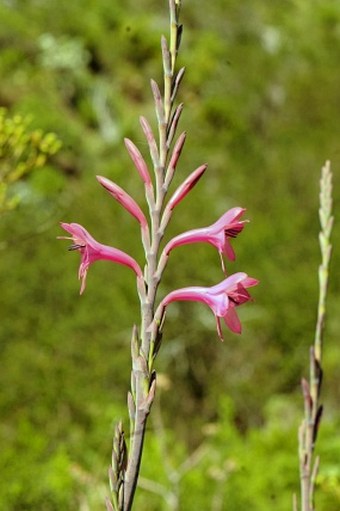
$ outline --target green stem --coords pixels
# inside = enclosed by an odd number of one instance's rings
[[[156,353],[154,349],[159,327],[155,322],[154,316],[157,291],[161,277],[161,272],[157,272],[160,244],[165,230],[160,228],[161,214],[167,189],[165,182],[165,170],[170,148],[167,139],[172,112],[173,103],[176,92],[172,94],[172,87],[178,47],[178,17],[180,5],[180,0],[169,0],[170,6],[170,52],[166,40],[162,37],[162,54],[164,77],[164,89],[162,97],[156,82],[151,82],[158,124],[159,140],[158,150],[156,149],[150,127],[145,119],[142,119],[142,126],[147,138],[153,159],[155,179],[155,195],[148,200],[150,219],[150,241],[146,255],[145,282],[146,294],[140,293],[141,298],[141,335],[137,355],[134,351],[132,355],[133,366],[132,371],[133,386],[130,397],[130,422],[132,433],[128,461],[124,482],[124,503],[121,511],[131,511],[138,480],[142,455],[147,419],[154,398],[155,386],[155,375],[152,368]]]
[[[319,211],[321,230],[319,235],[321,254],[321,263],[319,269],[319,296],[314,344],[310,351],[310,369],[309,384],[304,379],[302,383],[304,398],[305,410],[304,419],[300,427],[299,434],[300,483],[301,493],[301,511],[315,511],[315,506],[314,502],[315,484],[319,466],[319,458],[314,458],[315,445],[319,427],[322,410],[319,401],[322,379],[322,356],[323,336],[325,323],[326,303],[331,252],[330,238],[333,224],[332,209],[332,175],[328,161],[322,169],[320,184],[320,207]]]

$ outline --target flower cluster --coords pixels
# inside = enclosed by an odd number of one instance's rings
[[[182,36],[183,25],[178,21],[182,0],[169,0],[170,22],[169,40],[162,35],[161,46],[163,70],[163,90],[155,80],[150,80],[156,115],[157,136],[146,117],[140,117],[140,124],[148,147],[151,165],[147,164],[139,148],[129,139],[125,139],[125,146],[144,190],[148,215],[124,189],[105,177],[97,176],[98,183],[139,223],[142,243],[145,255],[145,264],[143,270],[133,257],[119,249],[99,243],[81,225],[74,223],[62,223],[61,227],[69,234],[60,238],[71,240],[70,250],[80,252],[81,260],[78,275],[81,282],[80,294],[84,292],[88,270],[92,263],[99,260],[107,260],[130,268],[136,276],[141,315],[140,326],[134,325],[131,340],[131,385],[127,400],[130,426],[130,438],[129,449],[125,444],[123,428],[118,423],[113,444],[112,464],[109,470],[111,497],[106,503],[107,511],[131,511],[138,478],[147,419],[154,398],[156,386],[156,375],[154,363],[162,341],[162,331],[167,307],[173,302],[182,300],[202,302],[210,308],[215,316],[218,336],[223,340],[221,319],[233,333],[241,333],[241,324],[235,309],[251,299],[248,289],[259,282],[242,272],[227,275],[224,258],[234,261],[235,257],[232,241],[243,229],[247,220],[241,220],[245,211],[242,207],[235,207],[227,211],[213,224],[203,228],[194,229],[176,236],[160,249],[168,225],[177,206],[197,184],[208,167],[204,163],[191,172],[171,195],[167,198],[186,139],[186,132],[176,134],[183,109],[183,103],[177,104],[177,92],[185,72],[184,68],[176,69],[176,60]],[[158,289],[169,258],[173,250],[182,246],[197,243],[208,243],[217,249],[221,262],[224,279],[218,284],[211,287],[190,286],[171,291],[162,300],[158,301]]]
[[[71,236],[72,244],[69,250],[78,250],[81,255],[79,278],[81,282],[81,293],[85,290],[87,272],[90,265],[97,260],[109,260],[131,268],[137,276],[137,286],[141,307],[141,328],[140,339],[143,356],[150,360],[149,354],[155,356],[154,350],[161,333],[165,309],[171,302],[184,300],[204,302],[211,308],[216,318],[218,334],[222,339],[221,317],[232,332],[241,333],[241,327],[235,308],[251,299],[247,288],[256,285],[258,281],[242,273],[227,276],[224,258],[234,261],[235,255],[231,241],[241,233],[247,221],[241,219],[246,209],[234,207],[223,214],[216,222],[209,226],[188,231],[178,235],[168,242],[160,254],[160,246],[167,226],[176,207],[197,184],[207,169],[206,163],[201,165],[188,175],[166,202],[166,197],[173,179],[186,139],[186,131],[176,135],[184,104],[175,105],[178,89],[184,75],[185,69],[176,70],[176,59],[180,44],[183,26],[179,23],[181,0],[170,0],[170,42],[162,35],[161,45],[163,68],[163,94],[156,80],[151,80],[151,88],[153,96],[158,128],[158,141],[149,122],[144,116],[140,116],[140,124],[148,147],[153,169],[152,173],[142,154],[136,145],[128,137],[124,140],[127,151],[143,185],[149,214],[147,218],[139,205],[128,193],[115,183],[105,177],[97,176],[97,180],[106,191],[128,211],[139,223],[146,262],[143,272],[135,260],[123,251],[98,243],[81,225],[64,223],[60,224]],[[210,288],[198,287],[189,287],[170,292],[156,307],[157,290],[169,257],[174,249],[184,245],[203,242],[214,246],[218,251],[225,279],[219,284]]]
[[[226,278],[217,285],[210,287],[204,287],[194,286],[178,289],[171,292],[160,302],[159,309],[163,315],[165,308],[173,301],[196,301],[205,303],[210,307],[216,318],[218,335],[223,340],[222,330],[220,321],[222,318],[230,330],[236,333],[241,333],[241,325],[235,309],[252,298],[246,289],[255,285],[259,282],[241,271],[227,277],[223,256],[233,261],[236,257],[230,240],[236,237],[243,229],[247,221],[240,219],[246,210],[239,207],[234,207],[222,215],[216,222],[209,226],[188,231],[176,236],[167,243],[160,257],[157,274],[160,279],[170,253],[174,249],[182,245],[203,242],[211,244],[217,249],[221,259],[222,268]],[[59,237],[61,239],[70,239],[72,243],[68,250],[78,250],[82,256],[78,274],[81,283],[80,294],[85,290],[87,273],[91,264],[98,260],[108,260],[131,268],[135,273],[138,279],[143,280],[143,271],[135,259],[121,250],[100,243],[93,238],[84,227],[75,223],[61,223],[61,227],[71,235]],[[99,183],[140,223],[143,243],[146,252],[150,246],[150,234],[147,220],[140,207],[130,195],[116,184],[104,177],[96,176]],[[201,177],[206,168],[205,164],[192,173],[176,191],[168,202],[164,212],[163,219],[167,216],[166,225],[173,209],[179,201],[183,199]],[[126,144],[136,166],[146,185],[150,187],[151,183],[145,162],[136,147],[130,142]]]

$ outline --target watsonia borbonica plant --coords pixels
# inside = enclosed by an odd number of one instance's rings
[[[183,108],[182,104],[176,104],[178,89],[184,74],[184,68],[176,70],[176,61],[183,28],[179,23],[181,0],[169,0],[170,14],[170,31],[169,42],[163,35],[161,42],[164,81],[162,93],[157,81],[151,80],[151,88],[154,100],[158,131],[156,136],[146,117],[140,117],[140,124],[148,145],[153,172],[149,172],[149,167],[140,151],[131,140],[125,138],[125,146],[144,186],[146,202],[148,207],[148,219],[133,198],[117,184],[102,176],[97,176],[98,181],[110,195],[124,207],[140,224],[141,240],[145,255],[144,270],[131,255],[119,249],[99,243],[78,223],[61,223],[62,228],[70,234],[60,238],[72,240],[70,250],[80,251],[81,257],[78,277],[81,281],[81,294],[85,290],[87,273],[91,264],[98,260],[107,260],[129,267],[136,275],[137,290],[140,303],[140,326],[133,326],[131,344],[132,366],[131,389],[128,395],[128,407],[130,423],[130,444],[126,447],[122,422],[117,423],[113,444],[112,465],[109,471],[111,499],[107,499],[107,511],[128,511],[132,507],[140,466],[147,419],[154,399],[156,384],[156,373],[154,369],[154,362],[161,345],[166,309],[172,301],[200,301],[210,307],[216,319],[218,336],[223,340],[221,318],[234,333],[241,333],[241,325],[236,311],[237,307],[251,299],[248,289],[259,282],[241,271],[227,276],[224,260],[224,256],[231,260],[236,258],[231,242],[244,228],[246,220],[240,220],[246,209],[235,207],[226,212],[212,225],[180,234],[168,242],[162,251],[160,246],[169,222],[176,207],[186,196],[207,170],[207,164],[201,165],[189,175],[166,201],[166,196],[171,185],[186,138],[186,132],[176,135]],[[192,286],[172,291],[160,300],[156,294],[171,251],[180,246],[199,242],[208,243],[217,248],[222,263],[223,281],[210,287]]]

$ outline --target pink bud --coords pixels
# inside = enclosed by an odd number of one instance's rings
[[[151,180],[147,165],[143,157],[138,149],[130,139],[126,138],[124,139],[125,145],[136,168],[142,179],[146,185],[151,185]]]
[[[176,168],[178,160],[183,149],[186,138],[186,132],[183,132],[178,138],[176,142],[168,165],[167,171],[166,182],[167,180],[167,185],[169,185],[173,177],[174,172]]]
[[[158,166],[159,164],[159,155],[157,146],[155,138],[150,125],[146,118],[142,116],[140,118],[140,122],[142,129],[147,141],[149,147],[150,153],[154,166]]]
[[[141,209],[135,201],[129,194],[116,184],[108,179],[104,177],[100,176],[96,176],[97,180],[129,213],[136,218],[144,229],[147,225],[147,221],[145,216]]]
[[[190,174],[184,182],[179,186],[170,199],[167,205],[167,209],[171,210],[186,196],[199,180],[207,168],[207,164],[203,164]]]
[[[165,117],[164,106],[163,106],[161,93],[158,85],[156,81],[155,80],[151,80],[151,89],[153,94],[155,105],[156,112],[158,121],[159,123],[163,123]]]
[[[175,110],[173,115],[169,124],[169,127],[167,141],[167,145],[170,147],[171,144],[175,135],[178,124],[183,110],[183,103],[180,103]]]

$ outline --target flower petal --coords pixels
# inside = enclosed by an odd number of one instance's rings
[[[229,260],[234,261],[236,257],[235,254],[234,250],[231,245],[229,241],[226,236],[225,240],[222,253],[226,256]]]
[[[215,223],[211,225],[211,228],[213,228],[218,231],[235,222],[238,222],[238,220],[243,214],[246,210],[246,209],[239,207],[234,207],[229,210],[220,217]],[[246,221],[242,221],[238,223],[240,223],[242,227],[241,229],[242,231],[243,225]]]
[[[235,333],[240,334],[242,330],[242,327],[240,321],[236,312],[235,307],[231,306],[227,311],[226,315],[225,313],[223,320],[224,319],[225,323],[229,328],[229,329]]]
[[[209,288],[211,294],[216,295],[226,292],[228,295],[228,291],[232,290],[238,283],[244,281],[248,277],[246,273],[242,272],[238,272],[236,273],[231,275],[218,284]]]

